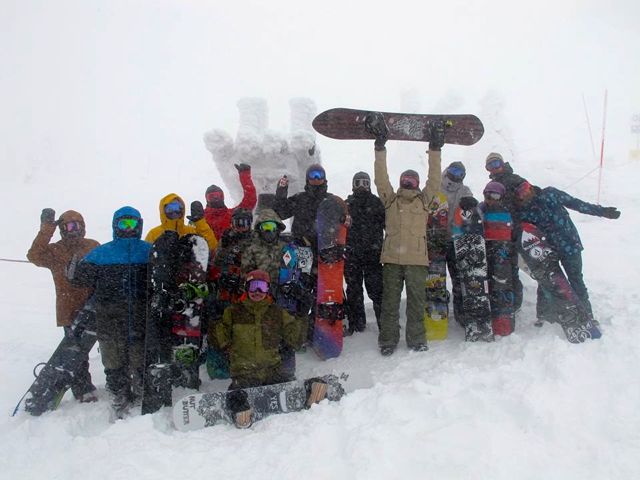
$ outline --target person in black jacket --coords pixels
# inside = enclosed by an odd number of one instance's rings
[[[359,172],[354,175],[352,182],[352,194],[346,200],[351,218],[351,225],[348,233],[347,244],[347,255],[345,265],[345,278],[347,285],[347,292],[346,305],[349,324],[348,329],[345,334],[364,331],[366,326],[366,317],[364,307],[363,279],[369,298],[372,300],[376,321],[379,322],[382,298],[382,266],[379,260],[383,242],[385,219],[385,209],[381,201],[376,195],[372,194],[370,189],[371,181],[369,175],[364,172]]]
[[[151,247],[150,243],[141,240],[143,221],[138,210],[128,206],[119,209],[114,214],[112,224],[114,240],[94,249],[79,262],[70,280],[75,285],[94,288],[97,330],[97,336],[106,378],[107,389],[112,395],[112,405],[117,415],[123,412],[141,391],[142,374],[144,367],[144,337],[146,324],[147,294],[147,269]]]

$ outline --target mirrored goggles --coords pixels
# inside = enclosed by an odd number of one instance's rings
[[[419,182],[417,178],[413,176],[402,176],[401,179],[401,187],[403,188],[414,189],[418,188]]]
[[[317,169],[313,169],[315,170],[310,170],[307,174],[307,178],[310,180],[324,180],[325,178],[325,173],[323,170]]]
[[[504,164],[503,160],[498,159],[494,159],[487,163],[486,164],[486,170],[491,171],[500,169]]]
[[[502,198],[502,194],[498,192],[489,191],[485,191],[487,192],[484,192],[484,197],[488,199],[495,200],[499,200]]]
[[[369,189],[370,187],[370,180],[365,178],[359,178],[353,180],[353,188],[364,188]]]
[[[446,174],[447,178],[454,182],[461,183],[464,178],[466,174],[466,170],[462,168],[457,166],[452,166],[448,168],[447,167]]]
[[[251,227],[252,219],[247,217],[241,217],[237,218],[232,218],[232,224],[235,229],[247,229]]]
[[[179,218],[182,214],[183,208],[182,204],[179,201],[175,200],[164,206],[164,212],[168,218],[173,219]]]
[[[252,293],[259,292],[264,293],[268,293],[269,291],[269,283],[263,280],[259,280],[255,279],[257,280],[252,280],[247,284],[247,288],[248,292]]]
[[[74,221],[70,221],[63,224],[62,225],[62,229],[66,232],[78,232],[80,231],[82,227],[80,223],[81,222]]]
[[[259,227],[260,231],[267,232],[272,232],[277,231],[277,223],[274,221],[266,221],[261,223],[260,222]]]
[[[139,219],[133,218],[120,218],[117,223],[117,227],[118,229],[123,231],[136,229],[139,223]]]

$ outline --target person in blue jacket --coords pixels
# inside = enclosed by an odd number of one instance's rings
[[[592,311],[587,288],[584,282],[582,271],[582,254],[583,246],[576,228],[569,215],[568,208],[581,213],[611,219],[616,219],[620,217],[620,212],[614,207],[605,207],[589,203],[573,197],[567,193],[553,187],[540,188],[532,185],[527,181],[523,181],[515,188],[515,193],[520,221],[534,224],[545,234],[550,245],[557,253],[561,264],[572,287],[584,305],[589,315],[593,318]],[[551,306],[547,302],[543,291],[539,286],[538,291],[537,311],[538,325],[542,325],[542,321],[548,318]]]
[[[114,213],[112,222],[113,240],[89,252],[78,264],[71,280],[74,284],[94,288],[96,304],[97,336],[106,378],[107,390],[112,394],[112,405],[116,413],[125,410],[141,392],[144,363],[144,339],[147,297],[147,268],[151,244],[141,239],[143,220],[138,210],[125,205]]]

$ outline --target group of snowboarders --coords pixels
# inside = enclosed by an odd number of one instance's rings
[[[209,251],[207,317],[201,324],[208,351],[204,356],[211,378],[231,378],[231,390],[283,382],[295,377],[295,351],[313,340],[318,274],[318,232],[316,219],[320,205],[329,195],[326,171],[318,163],[307,168],[304,191],[289,196],[287,175],[279,180],[275,193],[256,208],[258,200],[248,164],[235,165],[245,194],[236,208],[226,207],[223,189],[213,184],[205,190],[206,208],[198,200],[191,203],[188,216],[184,200],[172,192],[161,199],[159,206],[161,224],[151,229],[142,241],[143,220],[139,211],[128,206],[118,209],[112,218],[113,240],[103,245],[86,238],[84,220],[78,212],[67,211],[56,220],[52,208],[42,210],[40,229],[27,256],[33,264],[52,270],[57,295],[56,318],[68,336],[81,335],[82,325],[73,325],[74,316],[91,296],[95,304],[97,337],[113,407],[122,410],[142,395],[145,372],[145,333],[151,289],[159,287],[150,276],[151,247],[168,231],[182,237],[194,235],[204,238]],[[348,210],[339,221],[350,230],[340,255],[345,261],[346,298],[344,311],[349,324],[343,328],[345,337],[366,330],[363,283],[372,302],[379,333],[378,346],[383,357],[393,354],[400,341],[400,304],[403,287],[407,293],[405,340],[408,348],[419,353],[428,350],[424,319],[426,304],[425,286],[430,260],[427,244],[428,218],[433,198],[444,194],[449,212],[445,254],[452,284],[454,318],[465,328],[465,339],[491,341],[495,335],[507,335],[513,331],[515,314],[522,304],[522,284],[519,279],[515,241],[520,221],[537,225],[555,251],[571,285],[592,317],[588,293],[582,275],[581,240],[566,208],[611,219],[620,217],[620,211],[583,202],[553,187],[541,189],[515,174],[499,153],[490,153],[485,161],[490,180],[483,190],[483,201],[479,203],[464,182],[466,167],[459,161],[441,169],[441,150],[445,142],[445,125],[436,123],[431,126],[426,180],[422,189],[420,172],[405,169],[394,189],[388,174],[385,125],[372,121],[367,127],[375,137],[373,170],[378,196],[371,192],[371,179],[366,172],[357,172],[352,178],[352,193],[346,200]],[[509,314],[492,316],[489,321],[479,321],[464,297],[469,288],[460,270],[456,240],[464,232],[458,220],[476,218],[463,212],[473,212],[484,224],[488,272],[508,276],[509,290],[490,289],[491,311]],[[312,263],[282,283],[283,254],[290,245],[311,251]],[[84,402],[97,400],[86,360],[70,386],[76,398]],[[554,321],[551,297],[539,286],[537,304],[537,319]],[[250,426],[250,412],[241,395],[231,398],[238,426]],[[323,398],[322,384],[312,385],[313,401]],[[60,229],[61,241],[50,243],[56,227]],[[290,233],[285,233],[285,220],[292,218]]]

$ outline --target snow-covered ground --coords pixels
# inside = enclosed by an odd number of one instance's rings
[[[348,371],[364,385],[337,403],[322,403],[305,412],[272,417],[243,432],[227,425],[186,434],[173,430],[168,410],[110,423],[99,352],[91,353],[91,370],[102,400],[96,404],[80,405],[67,395],[58,410],[37,418],[9,415],[32,380],[32,366],[47,359],[63,334],[54,324],[54,290],[49,272],[28,264],[0,262],[0,304],[3,333],[0,337],[0,479],[178,479],[191,478],[370,479],[421,478],[450,479],[634,479],[640,477],[640,330],[638,185],[640,162],[628,159],[636,140],[629,132],[629,118],[640,110],[637,15],[638,3],[622,1],[603,9],[597,2],[562,2],[546,0],[525,7],[506,1],[476,3],[458,0],[416,11],[414,2],[402,0],[376,7],[372,3],[329,1],[312,8],[290,0],[280,7],[255,0],[243,2],[117,1],[62,0],[58,2],[7,0],[0,2],[1,71],[0,76],[0,201],[4,215],[0,257],[22,259],[37,231],[41,208],[77,209],[86,216],[88,236],[106,243],[110,238],[112,211],[127,203],[141,209],[146,231],[158,223],[157,203],[162,196],[174,190],[189,202],[202,197],[209,183],[224,184],[202,140],[203,133],[217,128],[236,138],[238,98],[268,98],[272,129],[287,136],[289,99],[302,95],[313,99],[319,111],[338,106],[375,109],[479,114],[485,125],[486,135],[475,147],[444,147],[443,164],[460,159],[468,168],[467,182],[478,195],[487,181],[483,158],[491,151],[501,151],[519,173],[539,186],[553,185],[589,202],[597,202],[598,180],[597,155],[604,88],[609,88],[609,111],[600,203],[618,207],[623,215],[616,221],[572,214],[584,242],[584,275],[604,337],[581,345],[569,345],[557,324],[535,329],[535,283],[524,277],[525,299],[514,334],[490,344],[465,344],[461,329],[452,322],[448,340],[432,343],[427,353],[411,353],[402,345],[391,358],[380,357],[376,344],[377,331],[370,306],[368,331],[346,339],[342,357],[321,363],[311,351],[299,356],[299,375]],[[317,137],[332,192],[346,197],[354,171],[373,171],[372,142],[343,142]],[[424,145],[388,143],[391,178],[409,167],[424,172]],[[593,149],[584,111],[588,107],[595,145]],[[225,388],[223,381],[204,388]]]

